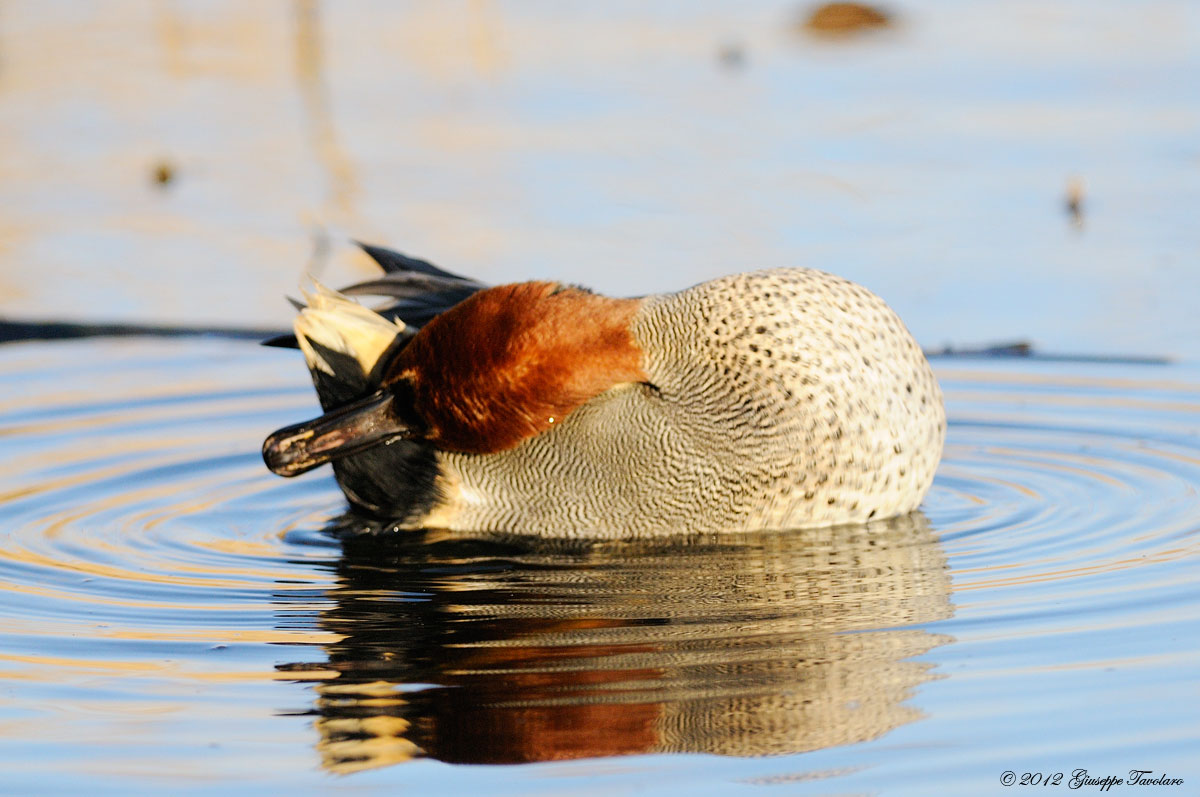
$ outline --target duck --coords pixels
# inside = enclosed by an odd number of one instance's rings
[[[359,244],[383,271],[381,276],[336,291],[314,282],[294,321],[294,335],[267,342],[301,349],[324,414],[269,434],[261,451],[270,471],[290,478],[328,463],[353,512],[387,520],[389,530],[434,529],[572,538],[622,538],[829,526],[895,517],[916,511],[929,490],[944,447],[946,420],[942,393],[925,355],[895,312],[878,296],[856,283],[816,269],[788,267],[733,274],[670,293],[623,298],[606,296],[574,284],[543,280],[491,286],[386,248]],[[357,300],[368,295],[385,299],[372,309]]]

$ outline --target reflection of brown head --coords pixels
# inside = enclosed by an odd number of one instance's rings
[[[428,740],[429,754],[443,761],[473,763],[512,763],[635,754],[654,748],[658,738],[657,724],[662,708],[657,702],[617,703],[593,699],[630,681],[648,681],[662,677],[662,670],[560,669],[556,664],[599,660],[626,652],[626,647],[610,645],[581,645],[558,647],[516,646],[462,648],[463,657],[447,675],[450,685],[468,687],[448,690],[437,705],[436,736]],[[598,629],[621,627],[622,621],[583,618],[543,621],[523,617],[506,626],[519,637],[550,633],[570,636]],[[482,711],[471,680],[487,672],[487,691],[495,697]],[[571,695],[569,703],[556,700],[563,695]],[[649,653],[650,646],[634,646]],[[505,698],[520,698],[512,704]]]
[[[509,763],[673,751],[750,755],[795,752],[872,738],[919,716],[903,703],[928,678],[930,665],[909,660],[947,640],[910,625],[950,616],[944,554],[921,517],[916,516],[870,526],[742,535],[714,539],[601,544],[579,551],[481,549],[479,542],[350,546],[341,565],[343,580],[321,625],[344,636],[319,669],[339,676],[317,684],[324,765],[336,771],[383,765],[421,754],[452,762]]]

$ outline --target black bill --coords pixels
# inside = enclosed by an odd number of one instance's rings
[[[263,446],[263,458],[269,469],[280,476],[290,477],[298,475],[330,461],[354,454],[391,440],[416,436],[413,428],[398,418],[393,406],[395,395],[389,387],[369,396],[336,409],[318,418],[280,429],[267,438]]]

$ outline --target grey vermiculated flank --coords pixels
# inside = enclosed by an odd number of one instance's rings
[[[450,527],[573,536],[626,537],[670,533],[828,525],[888,517],[914,510],[927,492],[942,451],[946,422],[941,393],[924,355],[898,317],[878,296],[851,282],[813,269],[783,269],[728,276],[673,294],[647,297],[631,328],[644,353],[644,368],[652,385],[620,385],[595,398],[547,431],[504,453],[482,455],[440,453]]]

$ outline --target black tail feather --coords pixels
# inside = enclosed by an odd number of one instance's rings
[[[261,341],[259,345],[270,347],[298,349],[299,345],[294,334],[282,334]]]
[[[353,296],[378,296],[393,300],[372,309],[389,320],[402,322],[407,327],[415,331],[437,316],[479,291],[488,287],[484,283],[448,272],[426,261],[410,257],[382,247],[356,242],[386,272],[381,277],[353,284],[340,289],[341,293]],[[294,335],[280,335],[263,341],[262,345],[283,348],[299,348]],[[304,310],[305,304],[289,297],[288,301],[298,310]]]
[[[407,272],[393,272],[379,278],[354,284],[342,289],[343,293],[354,295],[369,295],[388,296],[399,299],[441,292],[452,292],[467,296],[484,287],[481,283],[469,280],[444,278]]]
[[[427,262],[398,253],[388,249],[357,242],[386,272],[383,276],[351,285],[340,290],[347,295],[388,297],[394,301],[372,309],[389,319],[402,321],[408,327],[418,329],[434,318],[487,286],[482,282],[450,273]]]
[[[392,250],[364,243],[360,241],[354,241],[387,273],[406,272],[413,272],[452,279],[465,280],[464,278],[442,269],[424,260],[413,258]]]

